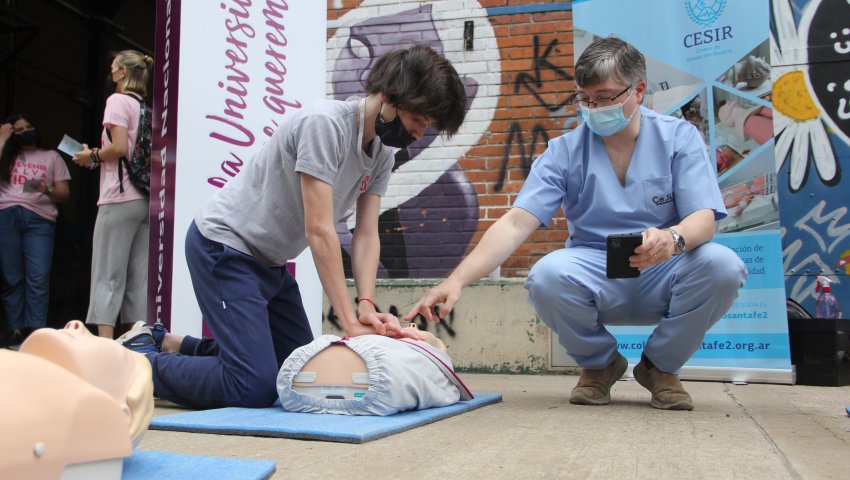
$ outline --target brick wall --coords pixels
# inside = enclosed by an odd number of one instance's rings
[[[533,160],[544,151],[547,140],[555,137],[575,122],[575,110],[565,105],[573,89],[572,15],[569,2],[482,0],[455,0],[431,2],[328,0],[328,97],[342,99],[362,92],[358,84],[368,71],[368,63],[384,52],[415,41],[427,43],[447,56],[466,80],[470,102],[467,119],[459,134],[449,140],[438,137],[426,138],[411,146],[409,158],[400,158],[384,203],[381,225],[382,243],[381,276],[415,278],[444,276],[477,244],[486,229],[508,210],[521,187]],[[540,228],[501,267],[502,277],[524,276],[537,258],[563,245],[567,236],[565,219],[560,214],[548,228]],[[465,21],[474,22],[473,50],[465,50],[463,37]],[[353,224],[341,225],[343,248],[347,252],[346,232]]]

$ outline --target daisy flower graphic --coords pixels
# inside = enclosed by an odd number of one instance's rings
[[[816,103],[811,97],[807,69],[808,60],[806,36],[799,33],[795,22],[790,0],[772,0],[771,43],[773,90],[775,153],[777,172],[789,160],[789,187],[792,192],[798,192],[806,182],[810,163],[814,163],[818,175],[824,183],[829,184],[835,181],[838,170],[837,160],[828,137],[825,124],[820,117],[821,112]],[[819,3],[815,1],[808,5],[808,11],[813,11],[812,4]],[[810,19],[804,15],[801,25]]]

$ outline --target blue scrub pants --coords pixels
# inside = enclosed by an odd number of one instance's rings
[[[728,311],[746,279],[746,268],[736,254],[725,246],[713,243],[707,243],[687,253],[673,257],[668,261],[644,270],[638,278],[609,280],[606,276],[606,254],[604,250],[576,247],[562,249],[548,254],[535,264],[525,285],[529,293],[530,300],[542,321],[558,334],[561,344],[580,367],[588,369],[601,369],[611,364],[617,356],[616,338],[606,329],[604,325],[657,325],[646,342],[644,353],[659,370],[676,374],[700,346],[706,332]]]
[[[50,276],[54,246],[55,223],[44,218],[21,206],[13,206],[0,210],[0,268],[4,282],[2,296],[7,316],[10,331],[20,330],[26,327],[34,329],[44,327],[47,321],[49,301]]]
[[[285,267],[268,267],[249,256],[217,242],[205,239],[193,221],[186,236],[186,257],[199,307],[215,340],[185,337],[179,353],[147,353],[153,372],[154,391],[157,396],[191,408],[242,407],[269,407],[277,400],[276,377],[283,362],[293,350],[312,341],[313,337],[297,284]]]

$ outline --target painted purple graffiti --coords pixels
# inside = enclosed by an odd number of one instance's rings
[[[382,249],[378,277],[405,278],[441,277],[448,274],[462,259],[477,228],[479,213],[478,199],[473,186],[459,166],[455,163],[437,181],[397,207],[383,212],[379,221]],[[374,61],[385,53],[419,43],[428,45],[436,51],[443,54],[443,45],[431,14],[432,6],[427,4],[392,15],[368,19],[350,27],[350,36],[340,53],[332,77],[333,98],[343,100],[364,96],[363,85]],[[396,156],[395,170],[410,161],[414,161],[438,136],[437,132],[429,128],[425,135]],[[345,218],[337,226],[342,246],[346,274],[351,276],[350,257],[351,236]],[[473,78],[465,77],[468,110],[478,91],[478,84]]]

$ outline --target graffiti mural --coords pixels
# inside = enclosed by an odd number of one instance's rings
[[[558,43],[558,39],[551,39],[543,49],[539,35],[533,37],[533,57],[530,71],[523,71],[516,75],[514,83],[514,94],[525,91],[532,95],[536,103],[543,107],[553,115],[565,116],[569,111],[567,107],[572,96],[570,92],[561,92],[560,97],[551,102],[541,94],[540,90],[543,86],[543,71],[549,71],[557,78],[568,82],[574,80],[573,76],[549,59]],[[533,125],[529,134],[529,143],[525,142],[522,126],[519,120],[511,123],[505,145],[502,163],[500,167],[499,178],[495,186],[497,192],[502,191],[507,177],[510,158],[514,145],[519,146],[520,164],[523,179],[527,177],[533,161],[536,157],[537,152],[542,152],[550,139],[546,126],[539,123]]]
[[[475,111],[475,121],[466,121],[456,136],[449,140],[431,131],[398,154],[387,194],[383,199],[379,225],[382,247],[379,277],[439,277],[447,275],[462,259],[478,227],[479,205],[475,188],[457,162],[485,131],[494,111],[496,95],[478,79],[481,61],[491,68],[499,66],[499,55],[485,11],[473,2],[468,2],[463,18],[459,18],[442,2],[421,5],[417,2],[401,2],[393,7],[381,2],[365,1],[333,23],[338,28],[328,42],[328,57],[332,63],[329,89],[334,99],[345,100],[364,96],[363,84],[373,62],[384,53],[419,43],[427,44],[451,60],[464,81],[468,98],[467,111]],[[474,17],[479,47],[470,54],[447,47],[450,39],[442,37],[450,32],[463,30],[463,21]],[[351,274],[349,256],[353,215],[338,225],[346,263],[347,275]]]
[[[833,291],[847,314],[850,309],[850,282],[846,279],[850,271],[850,218],[848,204],[846,169],[850,161],[850,36],[850,4],[845,0],[772,0],[771,5],[771,74],[773,85],[775,156],[777,164],[787,295],[801,303],[810,313],[814,314],[815,275],[827,274],[833,282]]]

